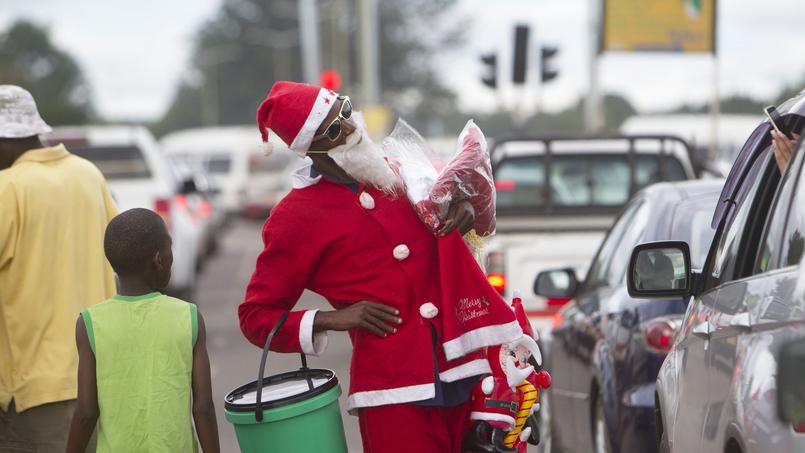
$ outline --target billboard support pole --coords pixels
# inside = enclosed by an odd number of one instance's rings
[[[714,53],[712,57],[712,96],[710,108],[711,120],[711,130],[708,156],[711,160],[716,158],[719,150],[719,128],[720,106],[720,98],[719,67],[718,56]]]
[[[589,86],[589,90],[584,104],[585,108],[585,129],[587,133],[593,133],[600,132],[603,128],[601,110],[599,79],[600,37],[600,24],[603,19],[603,11],[599,7],[602,0],[590,0],[590,13],[589,22],[590,38],[589,43],[590,47]]]

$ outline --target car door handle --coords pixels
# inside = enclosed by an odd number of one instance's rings
[[[692,333],[697,336],[708,339],[713,331],[713,326],[709,321],[705,321],[700,323],[693,328]]]

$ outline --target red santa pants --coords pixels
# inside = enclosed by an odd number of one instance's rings
[[[359,410],[359,421],[364,453],[460,453],[462,440],[467,429],[470,406],[469,401],[458,406],[438,407],[428,407],[411,404],[401,404],[364,408]]]

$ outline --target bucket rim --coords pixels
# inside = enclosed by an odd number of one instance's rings
[[[266,377],[263,381],[263,386],[285,380],[289,378],[294,378],[301,379],[326,377],[327,381],[323,385],[296,395],[293,395],[272,401],[263,402],[261,406],[263,410],[281,407],[310,399],[326,392],[338,385],[338,379],[334,371],[329,369],[317,368],[305,368],[297,370],[281,373]],[[255,412],[258,402],[241,404],[235,404],[235,397],[256,389],[258,381],[255,380],[238,387],[228,393],[224,399],[224,405],[226,410],[233,412]]]

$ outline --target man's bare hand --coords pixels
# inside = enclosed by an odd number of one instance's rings
[[[458,229],[461,233],[463,235],[470,231],[474,226],[475,215],[473,207],[466,199],[452,203],[450,207],[444,224],[439,232],[439,236],[445,236],[455,229]]]
[[[791,139],[773,129],[771,134],[774,146],[774,150],[773,150],[775,159],[781,174],[783,174],[794,152],[796,141],[801,137],[797,134],[791,134],[795,138]]]
[[[314,319],[314,332],[318,332],[330,330],[337,331],[344,331],[358,328],[367,330],[381,337],[385,337],[390,333],[396,333],[397,329],[392,326],[402,324],[402,319],[398,317],[399,311],[392,307],[378,303],[363,301],[335,311],[318,311]]]

